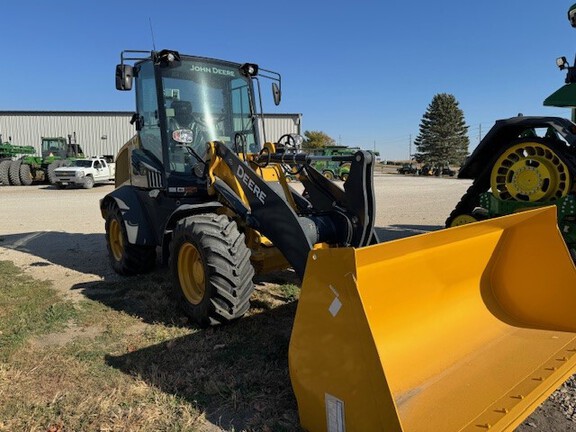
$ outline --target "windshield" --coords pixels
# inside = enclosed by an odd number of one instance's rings
[[[88,168],[92,166],[92,160],[78,160],[74,161],[72,166],[79,167],[83,167]]]
[[[184,129],[192,131],[190,136],[192,148],[203,147],[208,141],[220,141],[230,146],[234,143],[234,138],[237,133],[242,133],[246,139],[247,151],[254,152],[259,150],[255,137],[254,122],[251,107],[250,93],[251,79],[240,74],[237,65],[205,59],[189,59],[183,58],[180,66],[161,69],[164,107],[170,131]]]
[[[42,151],[45,152],[57,152],[61,150],[65,147],[65,143],[63,139],[53,138],[55,139],[47,138],[43,138],[42,143]]]

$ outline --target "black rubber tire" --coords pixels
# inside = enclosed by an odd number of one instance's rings
[[[8,186],[10,185],[9,174],[9,169],[12,161],[8,160],[5,160],[0,162],[0,183],[4,186]]]
[[[15,160],[17,161],[12,161],[9,168],[9,174],[10,182],[12,185],[19,186],[22,184],[20,178],[20,167],[23,161],[19,160]]]
[[[49,184],[54,185],[57,181],[56,175],[55,173],[55,169],[60,167],[63,166],[63,161],[57,160],[48,165],[46,172],[46,177],[49,183]]]
[[[23,163],[20,167],[19,172],[20,180],[22,184],[22,185],[29,186],[33,183],[33,177],[31,171],[30,165]]]
[[[131,275],[147,273],[155,267],[156,259],[156,250],[155,246],[145,246],[129,244],[125,224],[120,210],[116,204],[112,204],[107,208],[105,222],[105,234],[109,259],[112,267],[116,273],[127,276]]]
[[[82,186],[84,189],[89,189],[93,188],[94,184],[94,180],[92,176],[87,176],[85,179],[84,184],[83,182]]]
[[[203,214],[188,217],[179,221],[174,230],[170,248],[170,266],[175,294],[188,318],[201,327],[226,323],[239,318],[250,308],[250,297],[254,289],[253,278],[254,270],[250,261],[251,253],[245,242],[245,235],[240,233],[236,224],[223,215]],[[186,296],[182,288],[179,270],[179,257],[184,245],[194,247],[199,254],[203,272],[204,290],[201,300],[194,304]]]

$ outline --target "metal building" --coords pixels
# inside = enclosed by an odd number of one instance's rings
[[[76,142],[81,145],[86,155],[115,155],[123,144],[134,135],[135,131],[130,122],[133,112],[113,111],[0,111],[0,132],[3,141],[11,140],[14,145],[34,146],[40,155],[41,137],[66,137],[70,135],[76,137]],[[282,135],[288,133],[301,133],[301,114],[265,114],[264,128],[268,142],[276,140]]]

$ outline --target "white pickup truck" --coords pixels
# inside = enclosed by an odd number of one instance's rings
[[[56,182],[55,187],[62,188],[68,185],[74,185],[81,186],[86,189],[92,188],[97,183],[107,183],[114,180],[115,172],[115,164],[107,162],[104,158],[91,158],[87,159],[79,159],[74,161],[70,166],[66,166],[55,169]]]

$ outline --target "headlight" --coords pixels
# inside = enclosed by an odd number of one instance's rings
[[[77,174],[78,177],[84,177],[85,175],[84,171],[78,171]]]

